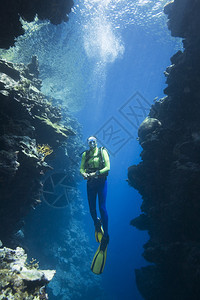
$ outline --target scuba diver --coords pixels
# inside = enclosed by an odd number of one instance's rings
[[[95,230],[95,235],[96,241],[100,243],[98,250],[98,254],[96,251],[96,257],[95,262],[98,266],[91,267],[93,272],[97,274],[102,273],[105,263],[107,248],[109,242],[108,227],[108,216],[106,208],[107,182],[107,178],[110,167],[110,162],[107,150],[103,147],[97,148],[97,140],[95,136],[90,136],[87,140],[90,149],[85,151],[82,155],[81,165],[80,172],[83,178],[87,180],[87,194],[90,212],[92,218],[94,222]],[[101,219],[97,217],[96,202],[97,194],[98,196],[98,200],[99,208]],[[95,272],[95,268],[100,268],[101,272]]]

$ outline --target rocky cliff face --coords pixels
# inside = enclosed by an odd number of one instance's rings
[[[165,12],[168,16],[168,26],[174,36],[183,38],[184,51],[178,51],[171,59],[172,65],[168,67],[165,73],[168,85],[164,92],[167,96],[153,104],[149,116],[141,125],[138,132],[139,141],[143,149],[141,156],[142,160],[139,165],[130,167],[128,171],[129,183],[140,192],[143,198],[142,213],[139,217],[131,221],[132,225],[142,230],[148,230],[150,237],[149,241],[144,245],[144,258],[153,265],[136,270],[137,285],[144,298],[150,300],[171,300],[176,299],[187,300],[191,299],[196,300],[200,297],[200,174],[200,61],[200,38],[199,34],[200,24],[200,2],[193,0],[176,0],[165,7]]]
[[[53,151],[54,152],[70,135],[74,135],[73,129],[58,125],[61,119],[61,113],[59,109],[51,105],[51,104],[40,91],[41,81],[37,78],[39,73],[36,57],[33,57],[32,62],[27,66],[20,64],[12,64],[0,59],[0,221],[1,219],[0,234],[3,244],[10,245],[10,236],[20,228],[22,219],[30,209],[35,207],[40,201],[40,193],[42,188],[41,179],[46,170],[52,168],[45,162],[45,157]]]
[[[73,5],[73,0],[9,0],[1,3],[0,6],[0,18],[1,22],[0,33],[0,48],[4,48],[8,49],[9,47],[14,45],[15,38],[24,33],[20,20],[20,16],[24,20],[29,22],[33,21],[36,15],[37,15],[40,20],[49,19],[52,24],[59,24],[63,21],[68,21],[68,16],[67,16],[70,12]]]
[[[38,264],[33,260],[29,265],[27,262],[27,256],[22,248],[17,247],[16,250],[13,250],[5,247],[0,249],[0,299],[24,299],[31,300],[44,299],[48,299],[48,295],[46,293],[46,285],[53,277],[56,271],[52,270],[38,270]]]

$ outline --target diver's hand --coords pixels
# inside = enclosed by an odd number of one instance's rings
[[[82,175],[84,179],[88,179],[89,178],[89,174],[87,173],[82,173]]]

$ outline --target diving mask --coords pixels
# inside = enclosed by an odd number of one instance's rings
[[[88,144],[91,149],[94,149],[97,145],[97,139],[94,137],[89,137],[88,140]]]

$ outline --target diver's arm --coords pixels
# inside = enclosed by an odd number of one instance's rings
[[[85,164],[86,156],[86,152],[84,152],[82,156],[81,164],[80,168],[80,172],[84,179],[87,179],[88,175],[85,171]]]
[[[109,171],[110,169],[110,162],[109,157],[107,151],[103,149],[102,154],[103,152],[103,156],[105,163],[105,167],[103,169],[99,170],[100,174],[103,174]]]

